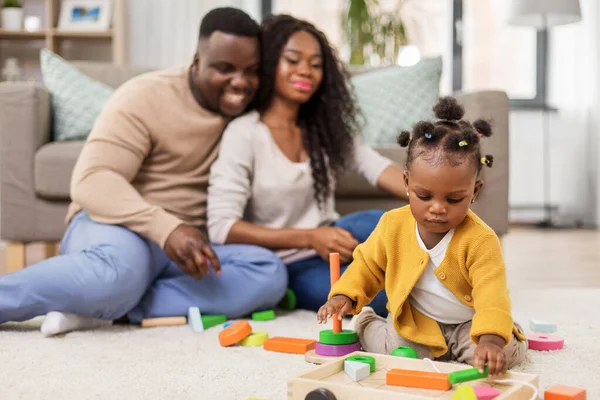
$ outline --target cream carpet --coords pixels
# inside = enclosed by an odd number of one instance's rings
[[[193,333],[187,326],[179,327],[146,329],[127,327],[112,327],[104,330],[74,333],[50,339],[43,338],[38,330],[40,319],[21,324],[6,324],[0,327],[0,400],[31,399],[200,399],[204,400],[221,399],[243,400],[252,397],[268,399],[286,399],[287,379],[313,367],[300,356],[268,352],[260,348],[222,348],[218,343],[217,335],[221,328],[217,326],[201,334]],[[600,289],[549,289],[533,291],[512,291],[515,318],[526,328],[530,318],[551,320],[559,325],[559,335],[565,338],[565,349],[555,352],[530,352],[528,361],[517,369],[539,375],[542,389],[557,383],[583,387],[588,390],[588,400],[600,399],[600,318],[597,313],[600,302]],[[279,312],[277,320],[266,322],[252,322],[254,330],[267,330],[271,336],[281,335],[316,339],[323,326],[317,324],[314,312],[297,311],[289,313]]]

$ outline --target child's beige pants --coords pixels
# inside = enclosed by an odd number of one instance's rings
[[[389,354],[398,347],[405,346],[413,348],[420,358],[434,359],[427,346],[408,341],[397,334],[393,327],[391,313],[388,316],[387,320],[373,313],[368,313],[356,322],[356,331],[364,351],[380,354]],[[446,354],[435,360],[442,361],[453,361],[473,365],[473,361],[476,345],[470,338],[471,321],[462,324],[452,325],[439,324],[449,349]],[[521,363],[525,358],[528,346],[526,341],[521,341],[514,336],[504,350],[506,362],[506,368],[509,369]]]

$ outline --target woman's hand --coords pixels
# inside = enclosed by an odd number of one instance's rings
[[[328,318],[337,313],[340,320],[352,310],[352,300],[344,295],[335,295],[324,305],[320,308],[317,314],[317,318],[319,323],[326,323]]]
[[[478,368],[479,372],[482,373],[486,364],[488,367],[488,375],[491,376],[498,375],[504,372],[506,364],[506,362],[503,350],[505,342],[504,338],[494,335],[483,335],[480,339],[475,351],[474,360],[474,367]]]
[[[321,227],[311,230],[309,234],[309,245],[318,253],[320,257],[327,261],[329,260],[329,254],[336,252],[340,254],[340,260],[342,264],[346,264],[352,260],[352,254],[355,248],[359,243],[352,235],[350,232],[338,227],[331,227]]]

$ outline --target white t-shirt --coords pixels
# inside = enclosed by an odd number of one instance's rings
[[[217,160],[212,164],[208,192],[208,228],[210,240],[218,244],[224,243],[233,224],[240,219],[262,226],[279,229],[284,228],[311,229],[330,224],[340,217],[335,210],[333,191],[327,200],[324,209],[320,210],[314,197],[313,180],[309,161],[303,162],[293,162],[284,155],[274,140],[269,129],[260,119],[259,112],[252,111],[230,122],[223,135]],[[360,174],[371,184],[375,186],[380,175],[392,162],[371,148],[357,141],[351,168]],[[286,264],[316,255],[312,249],[284,249],[277,252]]]
[[[439,243],[431,249],[427,249],[419,233],[417,224],[415,224],[416,234],[420,247],[429,253],[430,259],[428,264],[409,296],[410,304],[420,312],[425,315],[441,323],[448,324],[457,324],[466,322],[473,319],[474,314],[474,310],[460,302],[452,292],[451,292],[440,282],[435,274],[435,270],[443,260],[447,249],[455,230],[449,231]]]

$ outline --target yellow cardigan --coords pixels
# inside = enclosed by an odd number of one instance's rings
[[[376,228],[365,242],[356,247],[353,256],[354,260],[331,290],[329,298],[341,294],[355,301],[352,313],[356,314],[375,297],[377,293],[385,287],[388,298],[388,308],[392,315],[396,332],[405,339],[428,346],[435,358],[449,351],[438,323],[416,310],[406,301],[412,289],[428,264],[430,255],[419,246],[416,236],[415,220],[408,205],[385,213]],[[437,277],[461,302],[475,310],[470,335],[476,344],[482,334],[494,334],[504,338],[507,344],[515,333],[522,341],[526,339],[514,324],[511,312],[511,303],[507,287],[505,267],[500,242],[495,232],[470,210],[465,219],[457,228],[448,246],[445,257],[435,271]]]

